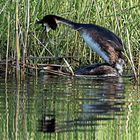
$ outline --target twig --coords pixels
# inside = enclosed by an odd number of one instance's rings
[[[59,56],[61,57],[48,56],[37,57],[33,56],[29,56],[29,59],[35,59],[33,60],[40,59],[56,59],[57,60],[58,59],[69,58],[69,59],[74,58],[79,58],[75,56]]]
[[[46,48],[46,45],[42,44],[42,42],[33,34],[32,34],[35,39],[44,47],[45,47],[45,48],[49,53],[51,56],[55,56]]]
[[[65,58],[63,58],[64,61],[68,67],[72,74],[73,76],[74,74],[73,69],[72,68]]]
[[[66,76],[71,76],[71,74],[69,73],[65,73],[61,71],[51,70],[48,69],[44,71],[46,71],[46,72],[57,75]]]
[[[127,33],[128,44],[128,48],[130,59],[130,61],[129,61],[132,68],[134,75],[134,77],[135,83],[138,79],[138,77],[136,72],[134,63],[132,53],[131,54],[130,41],[129,36],[128,29],[126,29]]]

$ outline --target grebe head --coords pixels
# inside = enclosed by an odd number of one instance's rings
[[[39,24],[43,24],[41,25],[45,26],[46,31],[49,32],[52,28],[54,31],[57,27],[57,23],[56,19],[54,15],[48,15],[44,17],[42,17],[44,18],[36,22]]]

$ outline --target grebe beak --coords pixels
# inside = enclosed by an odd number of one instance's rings
[[[44,23],[43,26],[44,24],[47,34],[51,29],[48,24]]]
[[[44,23],[41,19],[40,21],[36,21],[36,24],[42,24],[43,27],[45,27],[45,31],[48,33],[51,29],[47,23]]]

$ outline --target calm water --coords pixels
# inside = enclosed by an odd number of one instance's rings
[[[91,78],[93,79],[85,78],[52,77],[42,76],[37,78],[33,77],[27,77],[26,81],[21,81],[17,83],[14,78],[10,78],[6,84],[5,83],[3,78],[1,78],[0,87],[0,132],[1,136],[0,139],[5,140],[13,140],[17,139],[20,140],[24,139],[35,140],[45,140],[43,139],[52,140],[140,140],[140,98],[139,87],[134,89],[132,84],[129,80],[131,79],[107,78]]]

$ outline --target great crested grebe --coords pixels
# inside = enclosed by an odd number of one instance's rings
[[[65,19],[59,16],[53,15],[46,15],[40,20],[36,22],[45,26],[47,32],[51,31],[49,30],[51,29],[55,30],[57,28],[57,24],[60,23],[64,24],[69,26],[80,33],[83,38],[90,48],[96,52],[97,54],[103,58],[105,62],[109,64],[108,69],[110,66],[111,70],[112,68],[116,70],[119,75],[122,75],[124,62],[124,54],[123,56],[124,47],[120,38],[112,32],[109,30],[105,28],[98,25],[92,24],[86,24],[76,23],[72,21]]]

